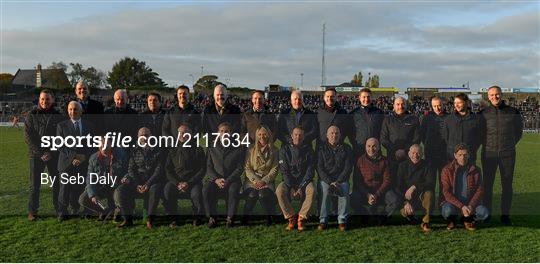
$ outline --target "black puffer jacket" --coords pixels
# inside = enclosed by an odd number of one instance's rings
[[[207,153],[207,176],[209,181],[212,182],[219,178],[225,178],[229,182],[241,182],[241,176],[244,171],[244,167],[246,151],[246,147],[223,147],[223,145],[218,142],[216,147],[209,147]]]
[[[424,149],[426,158],[435,159],[442,159],[446,158],[446,145],[445,141],[443,137],[444,121],[447,115],[444,111],[441,115],[438,115],[431,110],[427,115],[422,116],[420,120],[421,126],[422,141],[424,145]]]
[[[335,125],[340,129],[341,137],[342,141],[351,134],[352,128],[352,121],[346,110],[344,109],[338,104],[329,112],[325,107],[324,102],[320,107],[317,112],[317,117],[319,128],[319,142],[326,142],[327,140],[326,136],[327,130],[331,125]]]
[[[241,127],[241,122],[242,114],[240,109],[238,106],[234,105],[227,101],[223,108],[222,114],[219,113],[216,107],[215,101],[211,101],[203,110],[202,118],[203,132],[211,134],[212,133],[217,133],[219,124],[224,122],[228,122],[231,126],[231,133],[240,133]]]
[[[464,143],[469,147],[472,160],[476,160],[476,153],[479,147],[482,143],[484,132],[481,122],[480,116],[473,113],[469,113],[463,117],[458,113],[455,112],[449,115],[448,115],[444,122],[443,137],[445,140],[447,147],[447,157],[450,161],[454,159],[454,149],[457,144]]]
[[[361,146],[365,145],[366,140],[372,137],[379,139],[381,131],[382,124],[385,117],[384,112],[371,104],[366,107],[361,106],[355,109],[351,112],[354,130],[353,136],[357,146]]]
[[[28,145],[30,157],[40,157],[46,152],[50,151],[49,148],[41,148],[41,136],[55,136],[57,124],[66,118],[57,111],[57,110],[53,108],[46,110],[37,108],[30,111],[28,115],[24,124],[25,140]]]
[[[316,113],[308,109],[304,108],[298,111],[291,108],[285,110],[279,115],[278,120],[278,137],[283,144],[291,143],[291,135],[293,130],[295,126],[302,126],[304,130],[304,144],[311,144],[318,136],[318,125]],[[299,116],[298,120],[296,116],[297,112]]]
[[[183,109],[176,105],[169,110],[168,110],[163,119],[162,130],[162,136],[173,136],[176,140],[178,132],[178,128],[182,123],[186,123],[190,125],[194,134],[200,132],[201,126],[201,115],[194,107],[191,103],[188,103],[186,107]]]
[[[311,145],[304,144],[300,147],[293,146],[292,144],[283,144],[279,152],[279,169],[283,176],[283,180],[286,186],[291,187],[303,188],[312,181],[314,174],[314,154]]]
[[[165,173],[168,181],[176,185],[180,182],[186,182],[191,185],[201,183],[205,175],[206,169],[206,154],[202,148],[192,147],[178,147],[169,151],[167,157],[165,165]]]
[[[434,173],[429,165],[425,160],[421,160],[419,163],[415,164],[409,159],[399,164],[397,175],[397,185],[396,192],[402,197],[404,196],[408,188],[414,185],[418,194],[429,190],[433,191],[435,187],[435,177]]]
[[[389,160],[395,160],[395,152],[400,149],[408,150],[411,145],[420,143],[421,139],[421,135],[419,119],[415,116],[407,112],[399,116],[393,112],[385,118],[382,125],[380,142],[387,149],[387,153]]]
[[[319,179],[329,184],[336,181],[340,183],[348,182],[353,166],[353,159],[354,159],[351,147],[346,144],[341,144],[333,148],[329,143],[324,143],[319,146],[318,151],[318,157],[317,170],[319,177]]]
[[[501,155],[510,154],[515,151],[515,146],[522,137],[523,129],[523,122],[519,110],[513,107],[506,105],[503,101],[499,107],[491,105],[481,111],[482,121],[483,126],[485,126],[486,132],[483,142],[483,153],[487,155]]]

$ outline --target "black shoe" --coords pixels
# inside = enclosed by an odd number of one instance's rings
[[[241,220],[241,225],[246,226],[250,225],[249,224],[250,219],[249,218],[248,216],[243,216]]]
[[[377,224],[380,226],[386,225],[387,221],[388,221],[388,217],[384,215],[379,215],[377,218]]]
[[[271,226],[273,223],[273,216],[269,215],[270,216],[267,216],[266,220],[266,224],[267,226]]]
[[[512,222],[509,216],[510,215],[502,215],[501,218],[501,223],[506,226],[512,226]]]
[[[215,228],[217,225],[216,219],[212,217],[210,217],[208,221],[208,225],[207,223],[208,228]]]

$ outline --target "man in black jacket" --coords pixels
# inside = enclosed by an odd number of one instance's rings
[[[171,219],[170,227],[175,227],[179,224],[178,203],[178,199],[190,199],[192,203],[193,217],[193,225],[196,226],[200,224],[200,217],[204,214],[204,210],[202,200],[202,183],[206,170],[206,156],[203,149],[193,144],[189,147],[181,145],[169,151],[165,167],[165,171],[168,181],[165,186],[164,191],[166,213]],[[185,135],[193,132],[188,123],[184,123],[179,126],[178,131],[180,144],[184,144],[189,138]]]
[[[316,113],[304,107],[302,95],[297,89],[291,93],[291,108],[283,111],[278,118],[278,131],[277,136],[283,144],[290,143],[291,141],[292,130],[298,126],[302,126],[304,131],[304,137],[303,144],[311,146],[313,140],[318,139],[318,125]]]
[[[454,160],[454,149],[457,144],[464,143],[469,147],[470,153],[470,161],[475,164],[476,160],[476,154],[483,137],[483,128],[481,125],[481,121],[479,116],[471,112],[469,106],[469,100],[466,94],[460,93],[454,97],[454,106],[455,112],[447,116],[444,122],[443,135],[446,144],[447,162]]]
[[[194,107],[189,100],[190,88],[184,85],[178,87],[176,92],[177,96],[178,104],[174,106],[169,110],[168,110],[163,119],[162,130],[162,136],[172,136],[176,139],[177,137],[178,129],[181,124],[184,123],[188,124],[191,129],[195,134],[201,131],[201,116],[199,112]]]
[[[493,186],[497,167],[499,167],[501,178],[502,193],[501,200],[501,222],[506,225],[511,225],[510,214],[513,192],[512,188],[516,154],[515,150],[515,146],[522,137],[523,123],[520,113],[516,108],[506,105],[502,98],[502,89],[497,86],[493,86],[488,89],[488,98],[490,102],[489,106],[481,111],[482,121],[485,128],[485,136],[483,141],[482,156],[482,162],[484,173],[484,177],[483,181],[485,190],[484,203],[489,211],[492,212],[492,206]]]
[[[41,174],[47,166],[49,176],[59,176],[57,167],[58,159],[58,153],[50,150],[50,148],[45,148],[41,147],[41,136],[56,136],[56,125],[64,119],[60,113],[54,107],[54,97],[51,91],[47,90],[42,90],[39,95],[37,108],[30,111],[24,123],[24,128],[25,140],[28,146],[30,178],[30,184],[28,208],[28,220],[32,221],[36,219],[39,207],[39,200],[41,184]],[[53,204],[56,211],[58,204],[59,183],[57,182],[52,184],[52,190]]]
[[[127,175],[121,179],[121,184],[115,191],[115,199],[120,208],[124,220],[118,227],[127,227],[133,225],[133,215],[135,207],[135,198],[141,198],[145,199],[143,205],[148,215],[146,224],[148,229],[153,229],[153,222],[163,187],[164,179],[163,174],[164,152],[159,148],[147,146],[148,138],[153,135],[148,127],[141,127],[138,132],[138,143],[137,147],[133,148],[130,155]]]
[[[444,121],[448,114],[443,110],[443,101],[440,97],[434,96],[431,100],[431,111],[430,111],[420,119],[422,140],[425,150],[425,159],[432,168],[434,172],[439,176],[443,168],[447,163],[446,144],[443,137]]]
[[[431,230],[430,225],[430,215],[432,210],[434,195],[434,189],[435,183],[433,171],[427,162],[422,159],[422,148],[417,144],[413,144],[410,148],[408,154],[408,159],[400,164],[397,173],[397,185],[396,192],[400,198],[400,199],[404,201],[403,208],[400,209],[401,214],[411,222],[415,222],[415,212],[418,208],[422,208],[425,213],[422,219],[421,227],[422,231],[427,232]]]
[[[328,222],[328,214],[330,199],[331,196],[338,196],[338,222],[340,231],[345,231],[348,217],[349,197],[349,179],[353,166],[353,153],[351,147],[341,141],[341,135],[340,130],[337,126],[331,125],[326,132],[327,137],[327,141],[321,144],[318,149],[318,157],[317,170],[319,177],[319,183],[321,195],[320,223],[318,229],[323,230],[327,228]]]
[[[271,132],[275,135],[276,131],[277,124],[277,120],[276,115],[269,113],[265,105],[264,94],[261,90],[255,90],[251,95],[252,107],[242,114],[241,127],[242,125],[241,131],[244,135],[245,133],[249,134],[249,140],[250,144],[256,143],[256,131],[259,127],[263,125],[269,128]]]
[[[139,114],[139,127],[146,127],[150,130],[152,135],[158,137],[162,135],[162,125],[165,113],[165,112],[161,107],[161,97],[158,93],[150,92],[147,97],[147,109],[143,112]]]
[[[237,147],[225,146],[226,142],[224,138],[231,133],[232,129],[230,124],[226,122],[218,125],[219,139],[215,146],[209,146],[207,156],[207,172],[208,180],[203,189],[203,195],[206,213],[207,217],[209,218],[208,227],[213,229],[217,224],[216,220],[217,212],[217,202],[219,197],[225,197],[227,206],[227,215],[226,226],[231,228],[234,224],[234,218],[238,201],[241,184],[241,176],[244,171],[245,154],[246,150],[244,146]]]
[[[387,155],[390,167],[390,171],[392,175],[392,183],[396,182],[396,175],[398,164],[407,159],[407,150],[414,144],[419,144],[421,141],[421,133],[419,119],[414,115],[409,113],[406,109],[406,102],[404,98],[400,97],[396,97],[393,106],[393,112],[384,119],[381,131],[381,144],[387,149]]]
[[[105,133],[110,132],[117,132],[117,136],[120,132],[122,137],[129,136],[134,140],[137,134],[138,116],[137,111],[132,108],[129,104],[129,100],[128,95],[126,90],[122,89],[117,89],[114,94],[114,101],[115,105],[105,111],[105,116],[107,123]]]
[[[209,103],[205,108],[202,115],[203,132],[209,134],[218,132],[218,125],[222,123],[226,122],[230,124],[231,133],[240,133],[241,125],[241,111],[239,107],[230,103],[227,99],[228,99],[228,94],[227,89],[224,85],[220,84],[214,88],[213,96],[214,100]]]
[[[280,207],[286,220],[288,220],[287,230],[292,231],[297,223],[298,231],[303,231],[305,222],[306,221],[314,199],[315,188],[313,183],[313,179],[315,167],[314,162],[314,155],[311,144],[304,144],[304,129],[300,126],[296,126],[292,131],[290,143],[286,143],[282,144],[279,154],[279,169],[283,176],[283,182],[278,185],[276,189],[276,194],[278,201]],[[292,199],[303,200],[301,208],[297,215],[291,203]]]
[[[102,103],[98,101],[94,100],[90,98],[90,91],[88,87],[84,81],[78,81],[75,87],[75,94],[77,99],[76,101],[80,103],[82,107],[83,111],[83,118],[88,120],[93,123],[96,127],[96,133],[99,133],[104,129],[98,125],[102,123],[102,119],[104,111],[104,107]],[[67,104],[65,108],[65,112],[67,115]]]
[[[353,130],[351,143],[355,152],[357,157],[361,156],[365,151],[365,143],[368,138],[375,138],[379,140],[382,124],[385,116],[383,111],[372,104],[371,99],[371,90],[368,88],[364,88],[359,93],[359,97],[360,106],[351,112],[353,124]]]
[[[88,144],[83,143],[82,147],[69,147],[65,145],[59,149],[58,169],[61,174],[65,173],[70,176],[80,176],[87,177],[88,167],[88,159],[97,149],[88,146]],[[81,119],[82,113],[82,106],[77,101],[72,101],[68,103],[68,114],[70,119],[58,123],[57,128],[57,135],[65,139],[68,137],[82,137],[88,135],[95,135],[95,126],[88,120]],[[60,185],[58,205],[58,221],[64,221],[68,215],[68,206],[71,206],[73,216],[79,213],[79,197],[84,190],[84,183],[76,183],[68,182]]]
[[[340,140],[343,141],[351,134],[352,128],[352,121],[346,110],[342,108],[336,100],[336,90],[332,88],[328,89],[324,92],[323,99],[324,103],[320,107],[317,112],[317,119],[319,127],[319,137],[317,141],[317,145],[321,145],[327,141],[327,129],[331,126],[335,126],[339,128],[340,134]]]

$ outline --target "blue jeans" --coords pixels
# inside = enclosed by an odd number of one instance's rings
[[[445,220],[446,220],[452,216],[462,215],[461,210],[461,209],[447,202],[444,202],[441,207],[441,214]],[[489,215],[489,211],[485,206],[481,205],[480,205],[475,208],[474,209],[474,220],[477,221],[482,221],[486,219]]]
[[[338,224],[346,224],[348,216],[349,198],[349,183],[345,182],[339,185],[340,191],[337,195],[338,199]],[[328,211],[331,210],[331,202],[330,195],[334,195],[330,193],[330,185],[320,180],[321,194],[320,223],[327,224],[328,222]]]

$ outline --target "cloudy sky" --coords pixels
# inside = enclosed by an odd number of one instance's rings
[[[318,87],[321,83],[322,24],[326,23],[326,52],[327,84],[337,84],[351,80],[353,74],[359,71],[379,74],[382,86],[394,86],[404,89],[411,86],[432,87],[459,87],[468,81],[473,89],[496,84],[506,87],[540,87],[540,9],[538,1],[503,2],[499,1],[346,1],[337,3],[326,1],[264,2],[242,1],[230,2],[220,1],[198,2],[163,1],[33,1],[2,1],[1,6],[1,71],[14,74],[19,69],[32,69],[38,62],[47,67],[52,61],[78,62],[86,66],[92,66],[107,72],[115,62],[128,55],[145,61],[170,85],[193,84],[190,74],[198,78],[204,65],[204,74],[217,74],[222,81],[234,85],[261,89],[270,83],[300,86],[300,74],[304,72],[304,87]]]

